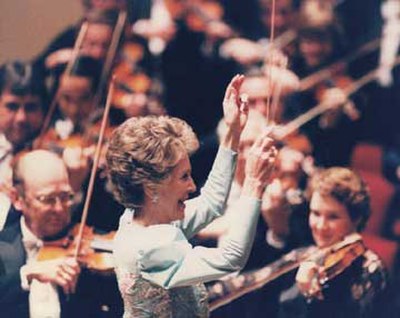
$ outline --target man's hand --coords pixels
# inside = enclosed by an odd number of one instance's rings
[[[41,261],[35,262],[25,265],[25,272],[27,276],[28,282],[30,282],[34,279],[44,283],[52,283],[61,287],[65,294],[71,294],[75,292],[76,285],[80,272],[80,267],[77,261],[72,258],[61,258],[63,259],[58,259],[46,261]]]

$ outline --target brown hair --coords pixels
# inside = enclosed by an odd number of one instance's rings
[[[357,227],[359,231],[363,229],[367,221],[370,214],[370,198],[368,189],[365,183],[359,175],[350,169],[341,167],[334,167],[322,170],[312,179],[312,191],[317,192],[323,196],[331,196],[334,198],[346,207],[353,222],[358,222]]]

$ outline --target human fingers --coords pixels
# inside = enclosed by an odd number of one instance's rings
[[[231,80],[226,89],[224,97],[224,101],[228,101],[233,93],[234,93],[234,84],[238,79],[240,75],[238,74],[237,73]]]

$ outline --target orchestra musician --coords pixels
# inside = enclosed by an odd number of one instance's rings
[[[243,273],[236,277],[228,278],[217,283],[217,289],[210,287],[211,307],[217,302],[225,299],[228,303],[238,297],[241,290],[256,298],[258,302],[253,302],[253,314],[264,312],[264,307],[271,302],[264,298],[270,288],[280,291],[277,300],[276,312],[267,317],[338,317],[374,317],[379,310],[384,292],[387,286],[387,274],[383,264],[377,255],[365,246],[359,233],[363,228],[369,216],[369,195],[365,184],[357,174],[348,168],[333,167],[317,172],[311,183],[311,194],[310,209],[308,221],[315,245],[308,247],[294,250],[279,260],[261,269]],[[272,280],[278,278],[278,284],[268,285]]]
[[[121,304],[114,277],[110,277],[103,280],[81,267],[77,260],[65,253],[64,257],[48,260],[37,260],[38,254],[45,245],[52,241],[60,239],[67,235],[71,225],[71,207],[74,195],[69,182],[67,169],[62,159],[55,154],[44,150],[34,150],[18,157],[13,172],[13,187],[12,191],[13,203],[20,213],[17,221],[5,227],[0,233],[0,302],[2,309],[2,317],[53,317],[116,317],[121,314]],[[107,287],[107,297],[102,297],[103,289]]]
[[[318,85],[293,94],[286,99],[285,104],[284,116],[286,120],[293,119],[317,105],[324,104],[328,108],[323,114],[310,121],[300,128],[300,132],[304,133],[311,142],[313,149],[313,155],[318,166],[325,166],[344,165],[348,164],[352,148],[360,136],[357,128],[360,123],[360,110],[363,105],[363,100],[359,94],[348,96],[345,90],[352,82],[351,78],[344,72],[339,72],[330,78],[321,81]],[[301,78],[310,74],[333,62],[344,52],[343,39],[336,24],[326,21],[318,25],[312,25],[306,20],[298,30],[298,41],[299,53],[293,60],[292,70]]]
[[[85,21],[87,22],[87,29],[84,33],[82,42],[79,48],[80,54],[89,56],[103,62],[105,61],[109,46],[112,38],[114,26],[117,20],[118,11],[114,10],[102,10],[95,8],[91,8],[85,12],[83,19],[76,25],[71,26],[55,38],[41,54],[36,58],[34,63],[48,74],[60,65],[67,64],[73,57],[73,49],[77,38]]]
[[[43,122],[47,106],[47,97],[43,79],[40,72],[32,64],[19,61],[12,61],[2,65],[0,69],[0,194],[0,230],[5,223],[13,219],[14,213],[9,213],[10,205],[9,195],[8,191],[11,185],[12,170],[11,165],[14,156],[19,152],[30,148],[33,140],[37,135]]]

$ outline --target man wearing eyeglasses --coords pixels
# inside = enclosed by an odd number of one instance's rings
[[[60,316],[61,300],[58,296],[57,288],[61,289],[63,294],[72,294],[75,289],[77,280],[80,270],[78,263],[69,257],[50,261],[36,261],[36,257],[44,241],[57,237],[69,225],[71,217],[69,209],[71,204],[72,194],[68,179],[68,173],[63,161],[54,154],[42,150],[38,150],[24,155],[17,161],[13,174],[13,185],[12,194],[15,207],[22,213],[20,220],[6,227],[0,234],[0,303],[6,317],[56,317]],[[50,300],[41,304],[40,298]]]
[[[71,225],[71,207],[74,197],[68,176],[68,171],[63,160],[53,153],[43,150],[37,150],[24,154],[17,158],[13,171],[13,183],[12,194],[14,207],[22,213],[19,220],[7,225],[0,233],[0,317],[27,318],[91,317],[115,317],[116,315],[107,316],[98,300],[99,287],[88,278],[89,274],[80,269],[78,262],[72,257],[64,257],[52,260],[42,261],[37,259],[40,248],[47,242],[65,237]],[[112,290],[108,288],[107,297],[111,297]]]

